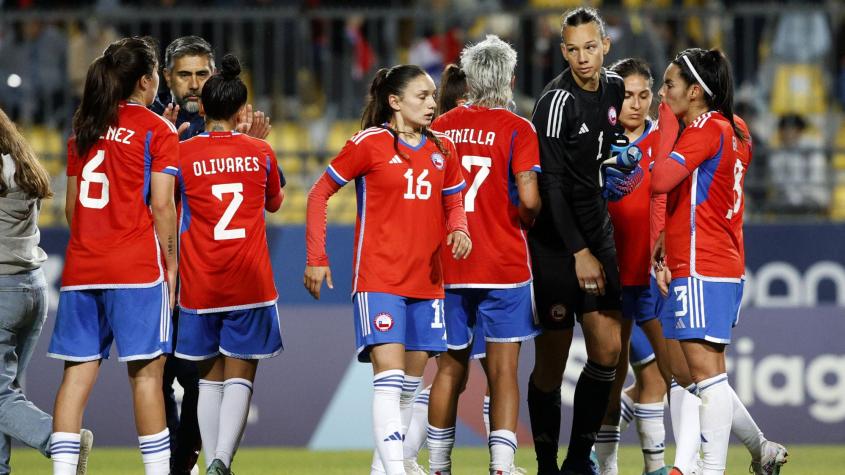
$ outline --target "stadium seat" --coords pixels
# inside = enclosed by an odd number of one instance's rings
[[[330,129],[328,139],[324,149],[334,154],[339,152],[343,147],[348,139],[360,130],[360,122],[357,120],[338,120],[333,123]]]
[[[775,67],[771,101],[771,113],[778,115],[783,115],[789,113],[794,113],[806,116],[821,114],[826,112],[827,94],[824,78],[824,73],[821,64],[780,64]]]
[[[834,189],[831,204],[831,219],[839,221],[845,220],[845,183],[840,183]]]

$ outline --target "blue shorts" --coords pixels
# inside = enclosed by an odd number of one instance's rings
[[[470,354],[470,359],[481,359],[486,358],[486,344],[483,325],[483,320],[479,320],[475,326],[473,333],[472,346]],[[448,327],[447,329],[447,341],[448,339]]]
[[[274,357],[281,353],[283,349],[278,310],[276,304],[262,307],[240,310],[200,314],[181,311],[178,320],[179,329],[176,344],[175,355],[180,358],[195,361],[210,359],[220,354],[237,359],[262,359]]]
[[[660,298],[659,291],[655,294],[651,286],[625,286],[622,290],[622,314],[624,318],[632,319],[639,325],[658,317],[657,308],[658,305],[657,300]]]
[[[706,281],[692,277],[672,279],[666,304],[666,311],[660,316],[665,338],[680,340],[700,339],[716,343],[729,344],[731,340],[731,331],[738,321],[744,282],[722,282]]]
[[[655,355],[649,339],[639,325],[633,325],[630,342],[630,355],[629,359],[632,366],[637,367],[645,365],[649,363],[655,359]]]
[[[425,351],[434,354],[446,351],[446,326],[444,320],[443,299],[416,299],[386,293],[372,292],[358,292],[353,295],[356,347],[359,362],[369,362],[371,346],[389,343],[399,343],[405,346],[406,351]]]
[[[108,358],[112,341],[116,343],[120,361],[147,360],[153,359],[162,354],[171,352],[172,323],[167,283],[145,288],[68,290],[60,292],[56,320],[47,356],[68,361],[82,362]]]
[[[466,348],[482,335],[485,342],[521,342],[532,338],[541,333],[533,303],[532,286],[529,284],[521,287],[501,289],[483,289],[475,288],[446,290],[446,314],[447,340],[449,349],[457,350]],[[475,331],[480,325],[482,332]]]

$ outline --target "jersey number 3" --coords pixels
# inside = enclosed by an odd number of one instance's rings
[[[236,239],[241,239],[245,238],[245,228],[241,228],[227,229],[239,207],[243,201],[243,183],[228,183],[224,184],[216,184],[211,187],[212,194],[220,201],[224,201],[223,194],[232,194],[233,196],[222,216],[214,228],[214,238],[216,241]]]

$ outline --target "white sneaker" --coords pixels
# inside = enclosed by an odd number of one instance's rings
[[[528,471],[525,469],[521,467],[519,467],[515,465],[511,465],[510,470],[510,474],[513,475],[528,475]]]
[[[81,429],[80,434],[80,443],[79,456],[76,474],[79,475],[86,475],[89,455],[93,446],[93,432],[87,429]]]
[[[750,471],[757,475],[778,475],[780,472],[780,467],[787,462],[788,452],[786,448],[782,445],[771,441],[765,441],[762,450],[762,456],[760,461],[752,461]]]
[[[430,473],[418,464],[417,460],[411,459],[405,459],[403,462],[406,475],[427,475]]]

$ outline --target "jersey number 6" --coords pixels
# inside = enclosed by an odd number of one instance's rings
[[[93,171],[105,161],[105,150],[98,150],[94,156],[84,166],[82,172],[82,181],[80,186],[79,199],[80,204],[86,208],[101,209],[105,207],[109,201],[109,180],[105,173]],[[102,186],[99,199],[90,197],[90,183],[100,183]]]
[[[227,183],[225,184],[216,184],[211,187],[212,194],[221,201],[223,201],[223,195],[231,193],[233,196],[222,216],[214,228],[214,238],[216,241],[245,238],[245,228],[227,229],[236,212],[243,201],[243,183]]]

